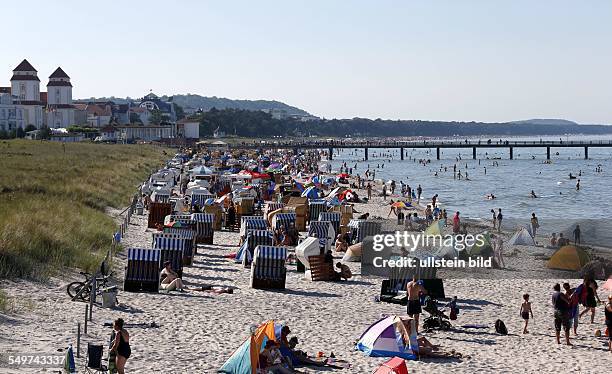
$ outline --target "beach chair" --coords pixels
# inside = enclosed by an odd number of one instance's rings
[[[197,252],[196,248],[196,231],[192,229],[186,228],[171,228],[165,227],[163,230],[164,233],[171,234],[175,234],[180,236],[186,239],[185,246],[183,254],[183,265],[192,265],[194,256]]]
[[[181,279],[183,268],[183,256],[188,240],[180,235],[175,234],[157,233],[153,233],[153,248],[156,248],[160,250],[160,256],[158,272],[162,270],[166,261],[170,261],[172,268],[178,275]]]
[[[335,234],[340,232],[341,212],[321,212],[318,217],[318,221],[326,221],[330,222],[333,226]]]
[[[102,361],[104,349],[103,345],[99,345],[88,343],[87,348],[87,353],[85,371],[87,373],[104,373],[108,371],[108,368],[102,364]]]
[[[235,260],[238,264],[243,262],[249,264],[252,262],[253,257],[255,248],[260,245],[265,246],[272,246],[274,243],[273,232],[269,230],[249,230],[247,234],[244,242],[241,247],[238,251]]]
[[[159,203],[169,203],[170,199],[170,193],[164,192],[160,192],[156,191],[152,193],[151,198],[152,202]]]
[[[213,199],[216,197],[215,196],[209,193],[197,193],[195,192],[191,194],[191,207],[193,207],[196,205],[202,208],[205,206],[205,202],[209,199]]]
[[[273,229],[277,229],[283,227],[287,229],[293,225],[294,226],[295,226],[296,218],[297,218],[296,213],[279,213],[275,214],[272,220],[272,227]]]
[[[240,242],[243,243],[246,237],[247,232],[250,230],[266,230],[268,226],[267,225],[267,221],[261,216],[241,216],[240,235]]]
[[[192,216],[192,220],[195,224],[196,238],[196,244],[213,244],[214,236],[215,215],[208,213],[193,213]]]
[[[306,275],[310,274],[311,281],[328,281],[339,280],[339,279],[335,272],[333,263],[329,263],[325,262],[325,255],[317,255],[315,256],[309,256],[308,260],[310,267],[310,269],[306,271]]]
[[[160,272],[159,268],[160,258],[160,250],[148,248],[128,248],[123,290],[129,292],[158,292]]]
[[[328,221],[311,221],[309,227],[308,236],[318,238],[320,247],[324,248],[324,252],[332,248],[334,244],[336,233],[332,223]]]
[[[423,286],[433,298],[444,298],[444,292],[441,280],[436,278],[437,268],[433,267],[420,267],[420,259],[415,257],[417,266],[413,267],[389,267],[389,279],[383,281],[381,287],[380,301],[394,303],[405,305],[407,301],[405,296],[398,297],[399,291],[405,291],[407,283],[411,281],[414,275],[417,280],[423,280]]]
[[[309,221],[314,221],[314,220],[318,219],[319,216],[321,212],[326,212],[327,210],[327,202],[324,200],[317,200],[311,199],[308,203],[308,217]]]
[[[285,204],[284,204],[280,202],[266,202],[265,205],[263,215],[266,220],[268,219],[268,213],[269,213],[276,210],[284,208]]]
[[[281,247],[258,245],[255,249],[251,269],[250,283],[252,288],[259,289],[285,289],[286,277],[286,268],[287,248]]]
[[[191,214],[171,214],[167,216],[166,216],[163,223],[167,224],[172,220],[181,224],[183,228],[193,228],[194,225],[195,227],[195,222],[193,219]]]
[[[378,234],[380,234],[382,226],[381,222],[378,222],[370,220],[356,219],[352,219],[348,225],[351,235],[352,244],[356,244],[362,242],[365,237],[372,236]]]
[[[148,228],[156,228],[157,225],[164,225],[164,220],[166,216],[172,214],[172,204],[168,203],[162,203],[151,202],[149,205]]]

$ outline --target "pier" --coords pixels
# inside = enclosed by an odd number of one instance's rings
[[[509,158],[514,160],[514,148],[542,148],[546,150],[546,159],[551,160],[551,148],[584,148],[584,159],[589,158],[589,148],[612,148],[612,141],[543,141],[494,141],[490,140],[440,141],[408,141],[380,140],[376,141],[332,140],[327,141],[289,140],[291,141],[255,142],[245,142],[232,144],[230,148],[241,149],[292,149],[296,152],[308,149],[327,149],[330,161],[333,157],[333,151],[338,148],[353,149],[364,149],[364,159],[369,160],[369,148],[382,149],[395,148],[400,150],[401,160],[404,160],[406,148],[413,149],[436,149],[436,159],[441,160],[441,149],[472,149],[472,158],[477,159],[477,149],[494,149],[503,148],[509,150]]]

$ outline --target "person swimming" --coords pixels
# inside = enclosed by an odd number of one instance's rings
[[[530,196],[531,198],[535,198],[539,197],[535,194],[534,190],[532,190]]]

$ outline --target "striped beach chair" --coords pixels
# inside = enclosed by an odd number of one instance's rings
[[[267,221],[268,216],[268,212],[269,213],[276,210],[281,209],[285,206],[285,204],[281,202],[266,202],[263,214],[264,217]]]
[[[278,213],[273,217],[271,225],[272,224],[272,229],[277,229],[283,227],[287,229],[292,226],[295,226],[295,223],[297,218],[296,213]]]
[[[196,252],[197,254],[196,241],[196,231],[192,229],[186,228],[169,228],[167,227],[163,229],[163,233],[171,234],[175,234],[180,236],[186,239],[185,246],[183,254],[183,265],[191,265],[193,262],[193,258]]]
[[[182,278],[183,264],[183,257],[186,245],[189,240],[177,234],[157,233],[153,233],[153,248],[156,248],[160,250],[159,272],[163,269],[163,263],[169,260],[174,271]]]
[[[172,204],[168,203],[159,203],[151,202],[149,205],[148,228],[156,228],[157,225],[164,225],[164,220],[166,216],[172,214]]]
[[[191,205],[192,207],[196,205],[200,207],[201,208],[205,206],[205,202],[209,199],[213,199],[216,197],[215,196],[211,194],[193,193],[191,196]]]
[[[241,221],[240,230],[241,242],[243,242],[246,237],[247,232],[250,230],[267,230],[267,221],[261,216],[242,216]]]
[[[352,244],[356,244],[362,242],[365,237],[372,236],[380,233],[382,226],[380,222],[369,220],[357,219],[353,219],[349,222],[348,227],[351,233],[351,238]]]
[[[210,213],[195,213],[191,215],[191,220],[195,223],[196,239],[196,244],[213,244],[214,233],[215,215]]]
[[[311,221],[309,226],[308,237],[314,237],[319,239],[319,244],[320,248],[324,248],[325,251],[329,250],[333,244],[335,239],[335,231],[332,223],[328,221]]]
[[[191,228],[196,225],[191,214],[171,214],[163,221],[166,223],[170,222],[170,220],[175,220],[173,221],[178,222],[185,228]]]
[[[160,258],[161,253],[159,249],[143,248],[128,248],[123,289],[128,292],[158,292],[160,281]]]
[[[389,279],[382,282],[381,289],[380,300],[384,302],[399,303],[404,303],[406,300],[398,300],[395,298],[399,291],[405,291],[407,283],[411,281],[414,275],[417,280],[421,280],[429,295],[435,298],[445,298],[442,280],[436,278],[437,272],[437,268],[433,267],[425,267],[421,266],[420,260],[425,258],[414,257],[416,266],[412,267],[389,267]],[[399,256],[393,256],[389,259],[399,259]]]
[[[308,210],[308,216],[310,221],[317,220],[321,212],[326,212],[327,210],[327,202],[324,200],[311,200],[309,201]]]
[[[255,248],[251,270],[250,284],[252,288],[261,289],[285,289],[286,277],[286,267],[287,249],[284,247],[266,246],[260,245]]]
[[[255,248],[259,245],[266,246],[272,246],[274,243],[273,232],[270,230],[249,230],[244,241],[244,242],[238,251],[235,260],[236,263],[251,263],[253,256]]]
[[[318,221],[330,221],[333,226],[335,233],[339,233],[340,231],[341,213],[339,212],[321,212],[318,217]]]
[[[161,203],[168,203],[170,200],[170,193],[154,192],[151,197],[152,198],[152,202]]]

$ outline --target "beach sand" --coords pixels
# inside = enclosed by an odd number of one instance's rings
[[[170,373],[214,373],[247,337],[251,326],[273,319],[287,323],[300,341],[300,348],[311,354],[321,351],[352,363],[352,368],[343,370],[348,373],[370,373],[388,359],[368,357],[354,349],[354,345],[364,331],[383,314],[405,315],[405,307],[374,301],[380,290],[380,280],[360,277],[360,263],[349,263],[356,277],[347,282],[310,282],[289,265],[285,291],[256,290],[249,287],[249,270],[223,257],[238,248],[238,232],[215,232],[215,245],[200,246],[193,265],[184,269],[184,280],[187,285],[221,285],[235,288],[233,294],[212,294],[201,292],[158,294],[119,292],[120,307],[107,309],[96,306],[87,333],[81,337],[81,358],[76,361],[82,369],[87,343],[106,344],[112,330],[102,324],[120,317],[130,324],[149,324],[154,321],[159,327],[127,327],[131,337],[132,355],[126,366],[127,372]],[[598,307],[595,324],[590,325],[588,315],[582,319],[573,348],[555,343],[550,297],[553,283],[568,281],[569,273],[548,271],[543,274],[543,262],[518,247],[515,255],[507,257],[508,270],[490,270],[494,279],[456,279],[460,272],[455,270],[447,276],[441,271],[447,296],[458,296],[461,310],[453,331],[427,333],[426,337],[445,351],[453,350],[464,355],[462,359],[425,359],[406,362],[410,373],[560,372],[607,372],[611,358],[605,338],[594,338],[595,329],[605,330],[603,307]],[[1,287],[12,299],[14,313],[0,316],[0,352],[31,353],[51,353],[76,343],[77,322],[84,323],[85,303],[69,301],[64,285],[81,276],[68,272],[64,279],[52,279],[44,284],[25,281],[3,281]],[[146,216],[135,216],[122,243],[126,247],[146,247],[150,244],[151,230],[146,229]],[[530,292],[535,318],[530,323],[530,334],[521,334],[523,322],[519,315],[521,294]],[[356,211],[370,211],[373,216],[386,216],[389,207],[376,197],[368,205],[356,204]],[[115,257],[115,271],[118,284],[122,283],[125,253]],[[498,318],[505,322],[510,334],[503,337],[495,333],[494,324]],[[484,325],[481,329],[463,328],[462,325]],[[40,368],[12,372],[41,372]],[[305,368],[301,372],[316,372],[315,368]],[[570,282],[575,286],[581,282],[575,279]],[[393,222],[384,227],[393,230]]]

